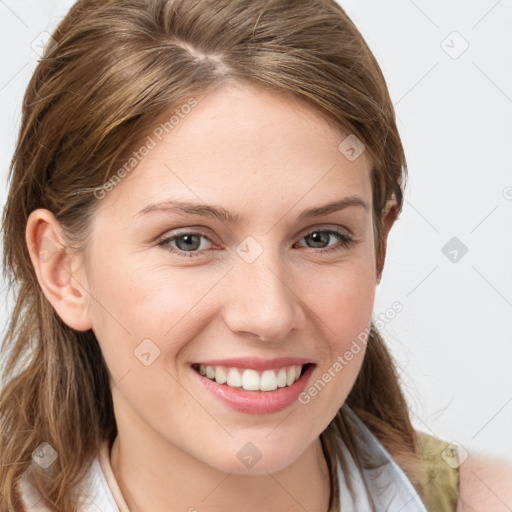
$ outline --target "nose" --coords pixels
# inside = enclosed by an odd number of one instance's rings
[[[265,257],[262,255],[253,263],[238,262],[229,274],[228,281],[225,285],[229,295],[229,299],[223,309],[224,320],[230,329],[237,335],[256,337],[261,341],[279,342],[287,338],[292,330],[300,328],[303,318],[301,302],[295,291],[290,272],[287,273],[284,264],[279,262],[279,255]]]

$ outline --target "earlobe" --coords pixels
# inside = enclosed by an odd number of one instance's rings
[[[25,233],[28,250],[37,279],[44,294],[62,320],[70,327],[79,331],[84,331],[92,328],[88,312],[88,294],[84,287],[87,286],[85,273],[83,268],[81,255],[74,254],[67,248],[58,222],[50,211],[45,209],[38,209],[31,212],[28,219]]]

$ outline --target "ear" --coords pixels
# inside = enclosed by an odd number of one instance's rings
[[[387,237],[398,215],[398,208],[395,196],[393,195],[387,202],[384,210],[382,213],[382,241],[380,254],[378,255],[377,262],[377,283],[380,283],[381,278],[384,265],[387,248]]]
[[[82,255],[75,254],[67,247],[58,222],[50,211],[45,209],[37,209],[32,211],[28,219],[26,229],[26,242],[31,260],[40,286],[45,296],[62,320],[70,327],[78,331],[83,331],[93,328],[88,313],[89,295],[86,291],[86,274]]]

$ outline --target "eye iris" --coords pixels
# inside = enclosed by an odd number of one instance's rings
[[[195,250],[199,248],[201,239],[200,240],[200,236],[192,234],[188,234],[179,236],[175,240],[176,244],[180,250],[188,251],[191,250]],[[181,241],[186,241],[183,245]]]
[[[325,245],[323,244],[328,244],[329,240],[330,234],[326,232],[318,231],[320,232],[314,232],[306,236],[305,239],[309,239],[307,240],[313,242],[313,247],[322,247]],[[321,244],[319,245],[314,245],[316,244]]]

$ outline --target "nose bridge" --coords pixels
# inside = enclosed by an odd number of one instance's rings
[[[245,332],[269,341],[277,341],[285,337],[293,327],[297,327],[299,306],[292,284],[289,280],[286,266],[279,254],[275,244],[269,243],[264,250],[261,243],[259,253],[254,259],[256,247],[253,241],[248,241],[249,250],[241,253],[240,259],[235,263],[235,267],[230,273],[230,295],[231,299],[225,310],[225,319],[229,327],[235,332]],[[252,252],[251,257],[243,257]],[[243,243],[237,249],[244,248]]]

